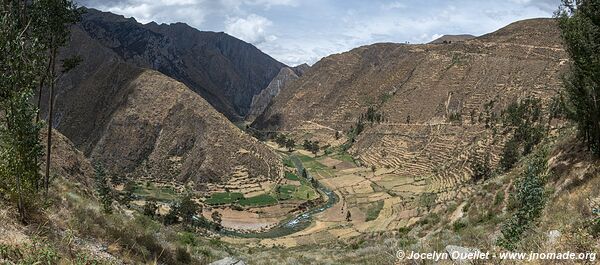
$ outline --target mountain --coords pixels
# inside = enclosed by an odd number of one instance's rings
[[[269,85],[258,94],[253,97],[250,110],[245,119],[249,122],[253,122],[268,106],[271,102],[273,98],[277,96],[280,92],[283,89],[291,82],[297,79],[305,73],[309,68],[308,64],[303,64],[292,68],[286,67],[282,68],[279,73],[269,84]]]
[[[309,137],[322,142],[332,142],[341,131],[348,135],[357,127],[359,118],[368,114],[369,108],[384,116],[383,122],[365,126],[364,131],[352,139],[351,154],[363,164],[379,169],[388,169],[396,175],[414,178],[423,191],[441,192],[440,198],[450,198],[469,180],[472,173],[466,160],[490,154],[492,165],[496,165],[506,137],[494,137],[503,130],[493,131],[486,120],[498,117],[508,104],[528,96],[540,98],[545,107],[562,85],[560,78],[566,66],[567,56],[561,45],[559,30],[553,19],[535,19],[517,22],[495,32],[467,41],[442,45],[434,44],[410,45],[385,43],[360,47],[344,53],[326,57],[314,65],[311,70],[280,93],[252,126],[259,129],[286,131],[297,137]]]
[[[105,168],[118,175],[128,175],[158,179],[177,180],[184,183],[193,182],[197,184],[226,181],[231,175],[243,173],[251,177],[272,179],[280,176],[281,165],[280,158],[266,146],[242,132],[206,101],[183,84],[156,71],[139,67],[124,61],[118,53],[104,46],[79,26],[72,29],[71,42],[61,53],[66,58],[77,54],[83,59],[82,64],[61,78],[57,89],[55,126],[92,160],[101,163]],[[45,92],[43,103],[48,100]]]
[[[232,120],[240,120],[249,112],[252,98],[263,91],[285,65],[268,56],[250,44],[223,33],[199,31],[183,23],[175,23],[171,25],[151,23],[143,25],[130,18],[87,8],[79,27],[105,47],[109,48],[123,60],[139,67],[156,70],[183,83],[207,100],[212,106]]]

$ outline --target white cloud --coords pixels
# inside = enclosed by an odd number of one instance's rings
[[[325,56],[349,50],[356,47],[377,42],[418,43],[428,42],[442,34],[468,34],[479,35],[490,32],[517,20],[536,17],[550,17],[561,0],[509,0],[505,1],[491,0],[371,0],[367,1],[361,0],[78,0],[81,4],[135,18],[144,23],[151,21],[162,23],[184,22],[200,30],[223,31],[253,44],[266,53],[289,66],[305,62],[313,63]]]
[[[398,9],[403,9],[407,7],[406,4],[405,4],[400,1],[396,1],[388,3],[383,3],[381,4],[381,8],[385,10]]]
[[[259,16],[255,14],[252,14],[244,18],[240,17],[236,17],[227,19],[225,28],[225,32],[231,35],[256,45],[268,41],[273,41],[277,39],[275,35],[269,35],[266,30],[272,25],[271,21],[263,17]]]

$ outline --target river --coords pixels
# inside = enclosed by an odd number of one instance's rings
[[[301,231],[309,227],[313,221],[315,215],[328,209],[338,202],[339,198],[335,193],[317,181],[316,188],[321,194],[321,196],[326,196],[327,198],[325,202],[315,206],[302,213],[296,215],[281,222],[276,226],[273,227],[266,231],[262,232],[243,233],[235,231],[224,229],[220,232],[222,235],[247,238],[273,238],[285,236]],[[289,156],[296,167],[298,177],[299,175],[301,178],[304,167],[300,159],[294,155]],[[308,178],[313,178],[307,170]]]

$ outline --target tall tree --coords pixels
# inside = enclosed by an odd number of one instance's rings
[[[43,50],[35,37],[31,33],[36,24],[28,12],[30,5],[29,1],[3,1],[0,11],[0,119],[0,182],[0,193],[9,195],[10,200],[16,204],[21,221],[27,223],[27,213],[37,202],[37,189],[40,179],[38,157],[42,155],[42,149],[39,139],[40,124],[34,121],[37,110],[31,102],[33,91],[37,85],[37,73],[40,68],[43,55]]]
[[[32,9],[33,15],[36,19],[36,26],[33,32],[43,46],[47,53],[46,60],[47,67],[44,72],[40,73],[41,78],[39,95],[43,93],[44,84],[47,79],[49,89],[48,104],[48,130],[47,139],[46,162],[44,181],[45,192],[48,193],[51,161],[52,141],[52,134],[54,118],[55,88],[59,75],[57,68],[58,49],[66,44],[70,35],[70,27],[80,19],[80,12],[73,1],[69,0],[38,0],[36,5]],[[71,70],[78,62],[78,58],[73,59],[67,59],[63,61],[62,73]]]
[[[587,143],[589,147],[596,155],[600,155],[600,0],[562,0],[562,4],[557,13],[558,19],[566,49],[571,59],[571,65],[570,72],[564,80],[567,97],[566,108],[568,117],[577,123],[580,135]]]

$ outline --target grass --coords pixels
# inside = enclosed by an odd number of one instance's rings
[[[297,188],[293,195],[295,199],[304,200],[310,200],[315,199],[319,197],[319,194],[309,185],[305,184]]]
[[[341,152],[332,156],[332,158],[343,161],[348,162],[355,163],[354,158],[349,154],[345,152]]]
[[[284,165],[288,167],[295,168],[295,166],[293,162],[292,162],[290,158],[285,158],[283,161]]]
[[[233,203],[240,200],[244,198],[244,197],[242,193],[232,192],[223,192],[221,193],[216,193],[212,194],[210,198],[208,198],[205,202],[208,204],[213,205],[226,204]]]
[[[329,177],[334,175],[334,171],[328,167],[324,165],[319,162],[314,158],[304,155],[298,155],[298,157],[302,162],[305,168],[313,173],[322,175],[327,176]]]
[[[295,174],[290,172],[286,172],[285,177],[286,179],[294,181],[298,181],[301,179]]]
[[[263,206],[272,205],[277,203],[277,198],[276,200],[273,196],[266,194],[263,194],[256,196],[239,200],[238,203],[242,206]]]
[[[370,221],[376,220],[379,215],[379,214],[383,207],[384,203],[384,201],[377,201],[377,202],[370,204],[367,210],[367,215],[366,220],[367,222]]]
[[[165,201],[170,202],[178,199],[177,193],[173,187],[167,186],[158,186],[154,184],[149,182],[142,183],[137,183],[133,192],[135,194],[145,198],[152,198],[158,201]]]
[[[304,181],[302,185],[299,186],[295,185],[283,185],[278,187],[278,192],[276,194],[277,199],[282,200],[294,199],[301,200],[312,200],[318,198],[319,194],[317,192],[308,182]]]
[[[283,185],[278,187],[278,192],[276,193],[277,197],[277,199],[282,200],[287,200],[293,198],[293,195],[297,188],[297,186],[293,185]]]

